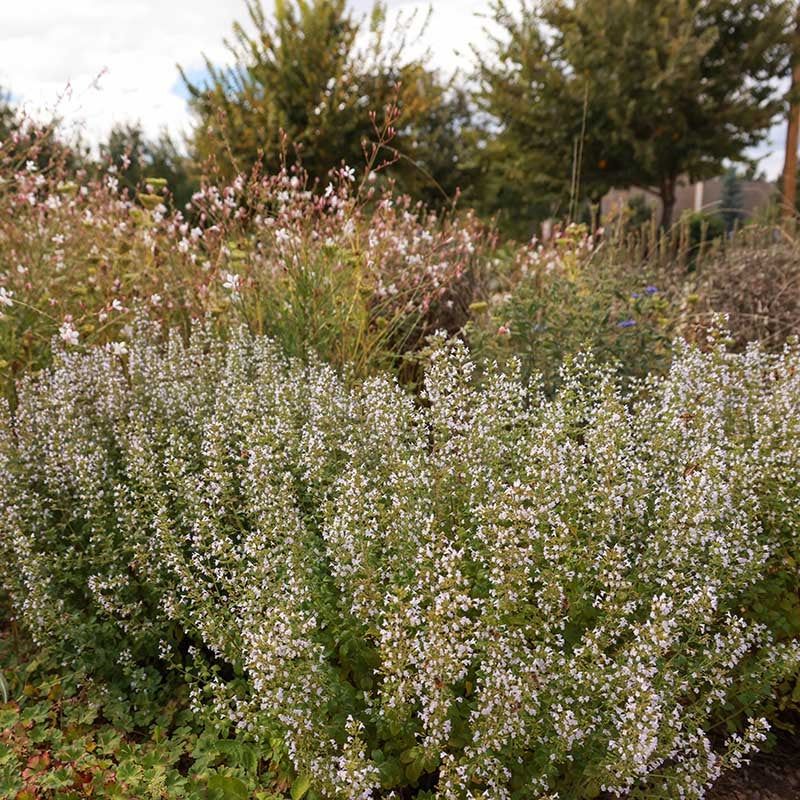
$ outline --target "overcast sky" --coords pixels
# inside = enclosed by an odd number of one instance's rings
[[[80,130],[93,143],[106,136],[115,122],[140,121],[148,134],[154,137],[164,126],[175,135],[187,131],[190,122],[185,96],[176,66],[179,62],[190,75],[200,75],[204,53],[216,64],[225,64],[229,57],[222,41],[235,21],[246,19],[244,0],[0,0],[0,87],[12,93],[13,99],[31,112],[46,115],[56,111],[67,125]],[[482,43],[484,21],[477,15],[488,8],[487,0],[432,0],[433,13],[424,38],[435,65],[447,71],[470,69],[470,43]],[[781,125],[772,132],[771,141],[756,153],[769,177],[774,177],[782,170],[784,129]],[[429,6],[416,0],[388,0],[389,9],[406,13]],[[371,0],[353,0],[352,7],[364,12],[371,6]]]

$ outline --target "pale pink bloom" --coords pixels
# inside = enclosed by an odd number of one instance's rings
[[[66,321],[59,327],[59,334],[61,339],[68,345],[76,345],[79,340],[79,334],[70,321]]]

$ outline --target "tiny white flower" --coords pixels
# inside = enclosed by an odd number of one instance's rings
[[[230,291],[231,293],[236,294],[239,292],[241,283],[241,277],[237,274],[227,272],[223,274],[223,287]]]
[[[3,287],[0,287],[0,305],[9,307],[13,305],[12,297],[13,295],[13,291],[7,290]]]
[[[128,348],[126,342],[111,342],[107,344],[106,349],[111,353],[116,356],[122,356],[128,354]]]

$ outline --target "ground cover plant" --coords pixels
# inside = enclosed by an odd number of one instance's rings
[[[696,797],[763,739],[776,699],[794,693],[800,650],[798,579],[800,351],[793,345],[772,356],[755,345],[736,355],[718,341],[707,351],[681,343],[668,373],[622,391],[616,374],[587,355],[572,359],[552,400],[512,370],[490,369],[476,388],[469,351],[459,341],[433,340],[419,401],[386,375],[350,384],[319,360],[287,360],[275,343],[241,330],[228,343],[198,328],[187,347],[175,331],[166,338],[143,320],[126,346],[59,352],[53,369],[19,382],[16,410],[4,409],[0,439],[2,581],[19,623],[66,668],[109,680],[137,707],[153,702],[165,680],[188,680],[195,719],[231,728],[291,776],[295,796],[487,798],[634,796]]]
[[[166,798],[197,800],[230,800],[250,797],[259,800],[278,800],[291,785],[291,777],[284,774],[264,756],[263,750],[230,737],[226,728],[204,726],[188,709],[185,687],[174,687],[171,695],[131,713],[128,702],[83,673],[66,671],[53,664],[47,651],[33,647],[19,632],[0,637],[0,660],[9,675],[8,690],[15,699],[0,706],[0,797],[18,800],[77,800],[90,797],[124,800],[162,800]]]

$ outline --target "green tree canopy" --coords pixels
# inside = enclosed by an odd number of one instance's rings
[[[387,33],[385,9],[377,3],[369,19],[358,19],[348,10],[346,0],[276,0],[274,16],[268,18],[258,0],[248,0],[249,25],[235,24],[233,39],[225,42],[234,58],[233,67],[219,68],[206,59],[208,82],[197,86],[182,72],[198,122],[191,141],[196,161],[213,160],[221,171],[229,174],[248,169],[260,159],[270,172],[280,167],[285,149],[290,160],[298,150],[304,167],[312,177],[323,178],[331,168],[344,162],[355,167],[362,164],[376,133],[370,112],[375,112],[375,122],[380,128],[387,106],[396,105],[400,114],[395,136],[378,158],[379,163],[402,155],[392,172],[414,188],[430,192],[440,183],[448,194],[455,188],[460,132],[468,116],[465,95],[440,80],[421,60],[408,59],[405,53],[410,24]]]
[[[11,131],[16,127],[17,119],[17,115],[11,103],[11,95],[0,86],[0,141],[4,142]]]
[[[480,103],[497,121],[500,129],[491,149],[507,185],[523,196],[518,206],[524,209],[538,193],[566,206],[566,199],[579,188],[589,198],[599,199],[611,186],[639,186],[659,196],[663,205],[662,224],[670,223],[678,179],[700,180],[719,174],[725,161],[742,161],[745,149],[757,143],[783,105],[773,81],[787,71],[789,3],[782,0],[551,0],[535,4],[523,0],[521,14],[511,13],[501,0],[494,6],[494,19],[500,28],[490,55],[479,55]]]
[[[100,144],[100,154],[102,159],[115,165],[118,169],[122,185],[134,193],[145,183],[147,178],[160,178],[166,181],[176,207],[183,209],[200,183],[192,176],[188,158],[180,152],[176,143],[165,130],[155,141],[148,138],[139,123],[116,124],[112,129],[107,140]]]

